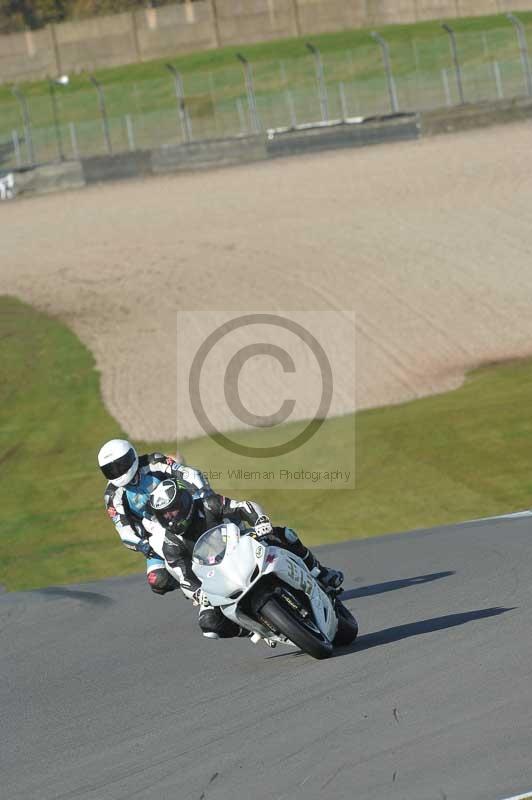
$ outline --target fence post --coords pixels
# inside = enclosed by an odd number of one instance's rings
[[[381,48],[383,60],[386,76],[389,96],[392,113],[396,113],[399,111],[399,107],[395,82],[392,71],[389,53],[389,46],[382,36],[374,30],[371,35]]]
[[[220,137],[220,128],[217,108],[216,99],[216,94],[212,71],[208,71],[209,79],[208,78],[209,86],[209,94],[211,103],[212,113],[212,118],[213,118],[216,137]],[[223,127],[222,129],[222,137],[223,135]]]
[[[305,45],[314,57],[317,83],[322,119],[324,121],[329,121],[329,113],[327,89],[325,81],[323,63],[320,51],[317,47],[310,42],[306,42]]]
[[[260,122],[257,109],[253,80],[252,68],[249,62],[241,53],[237,53],[236,56],[238,60],[242,63],[244,71],[248,104],[252,130],[255,134],[260,132]]]
[[[72,150],[75,159],[79,160],[80,157],[75,125],[73,122],[69,122],[69,126],[71,142]]]
[[[237,98],[236,101],[237,115],[238,113],[241,134],[245,136],[248,131],[246,123],[245,115],[242,102],[240,98]]]
[[[135,143],[133,123],[130,114],[126,114],[125,117],[126,129],[127,133],[129,150],[134,152],[135,148]]]
[[[291,126],[294,130],[297,126],[297,117],[292,93],[288,87],[285,91],[285,96],[288,108],[290,119]]]
[[[179,117],[181,125],[183,138],[187,143],[191,141],[192,135],[191,123],[185,101],[184,87],[181,75],[172,64],[167,63],[166,67],[173,76]]]
[[[101,86],[94,76],[89,75],[89,79],[97,91],[99,105],[102,121],[105,142],[108,154],[112,155],[112,147],[109,127],[103,91]]]
[[[493,61],[492,64],[493,70],[496,86],[497,91],[497,95],[499,99],[504,99],[504,93],[503,89],[501,73],[500,68],[498,61]]]
[[[16,86],[13,86],[11,90],[13,94],[19,102],[21,108],[23,121],[25,139],[28,151],[29,162],[32,167],[35,163],[35,157],[33,144],[31,124],[27,102],[26,98]]]
[[[441,27],[447,32],[450,38],[451,49],[456,79],[457,87],[460,101],[460,105],[465,103],[462,78],[462,73],[458,55],[455,32],[447,23],[443,23]]]
[[[137,60],[140,63],[142,60],[138,31],[136,15],[137,12],[134,8],[130,13],[133,38],[134,47]]]
[[[339,89],[340,101],[342,113],[342,117],[345,122],[348,117],[348,112],[346,96],[345,91],[345,86],[343,81],[339,81]]]
[[[528,94],[532,97],[532,75],[531,77],[528,49],[525,30],[523,23],[514,14],[508,13],[506,15],[509,20],[515,27],[519,44],[522,67],[524,73]]]
[[[446,101],[447,106],[449,107],[452,105],[452,101],[449,83],[447,72],[447,68],[442,68],[441,71],[442,82],[443,84]]]
[[[59,46],[58,44],[57,37],[56,28],[54,23],[50,23],[49,26],[51,35],[53,51],[54,51],[54,57],[57,75],[62,73],[62,66]]]
[[[221,41],[219,24],[218,13],[216,4],[216,0],[210,0],[211,8],[211,12],[213,25],[213,29],[216,47],[219,48],[221,47]]]
[[[52,79],[48,78],[49,90],[50,91],[56,142],[60,162],[65,160],[62,137],[61,128],[59,122],[57,104],[57,100],[55,90],[56,86],[68,85],[69,80],[68,76],[64,75],[56,79]]]
[[[300,38],[302,34],[299,10],[298,0],[292,0],[293,12],[294,22],[295,36]]]
[[[15,154],[16,166],[20,168],[21,166],[21,159],[20,142],[17,130],[13,128],[12,133],[12,139],[14,152]]]

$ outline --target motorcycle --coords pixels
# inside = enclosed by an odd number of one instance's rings
[[[339,590],[325,590],[311,574],[302,560],[290,552],[255,536],[253,529],[241,531],[237,525],[227,522],[206,531],[195,544],[192,557],[192,569],[201,582],[203,591],[210,604],[219,608],[226,617],[252,633],[251,639],[254,643],[263,640],[271,647],[279,643],[295,646],[318,660],[332,655],[333,647],[351,644],[358,634],[358,622],[338,598]]]

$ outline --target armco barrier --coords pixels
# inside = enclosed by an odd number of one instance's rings
[[[57,190],[76,188],[103,181],[145,177],[151,175],[256,162],[274,158],[334,149],[408,140],[471,128],[532,118],[532,99],[522,98],[514,100],[470,105],[437,111],[362,120],[358,122],[342,123],[305,129],[286,130],[236,139],[202,141],[135,152],[96,157],[42,166],[29,170],[15,170],[0,176],[0,200],[8,200],[12,197],[46,193]]]
[[[301,154],[325,150],[349,147],[358,147],[387,142],[419,138],[418,114],[406,114],[385,118],[367,119],[359,123],[353,124],[340,123],[332,126],[282,132],[274,135],[267,141],[267,152],[270,157]]]
[[[124,153],[108,156],[98,156],[82,159],[81,163],[84,179],[87,184],[130,178],[145,177],[151,174],[151,152],[147,150],[140,150],[129,153]]]
[[[434,111],[422,112],[420,116],[420,127],[422,136],[430,136],[498,124],[509,123],[530,118],[532,114],[532,100],[528,98],[513,98],[515,99],[473,104],[467,104],[449,109],[439,109]]]
[[[217,166],[225,166],[263,160],[268,157],[264,134],[233,139],[225,139],[193,142],[186,144],[164,146],[151,151],[152,172],[158,174],[175,171],[195,169]]]
[[[82,188],[85,184],[81,162],[77,161],[69,161],[55,164],[49,164],[37,167],[29,170],[14,172],[14,196],[38,195],[69,189]]]

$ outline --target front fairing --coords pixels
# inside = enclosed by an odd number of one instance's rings
[[[192,569],[201,582],[203,589],[213,606],[225,606],[237,602],[251,587],[260,575],[262,565],[265,555],[265,547],[249,536],[241,534],[237,526],[232,524],[228,524],[219,527],[225,531],[226,539],[226,547],[223,559],[220,564],[198,564],[193,558]]]

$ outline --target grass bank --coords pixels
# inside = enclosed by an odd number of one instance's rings
[[[165,75],[165,64],[170,61],[183,74],[215,70],[237,66],[235,53],[240,50],[253,63],[304,58],[309,56],[304,43],[310,39],[306,37],[275,40],[263,43],[235,45],[213,50],[201,51],[167,57],[146,62],[95,70],[94,74],[102,83],[125,84],[157,79]],[[405,52],[409,51],[409,59],[394,59],[394,71],[401,72],[407,68],[412,57],[412,42],[418,43],[422,49],[423,67],[428,68],[435,65],[439,53],[435,50],[424,50],[423,46],[440,39],[446,52],[449,47],[447,35],[442,31],[440,20],[408,24],[381,26],[379,30],[389,44],[392,52],[396,49],[398,56],[402,47],[406,45]],[[484,33],[497,35],[511,46],[515,45],[515,31],[504,15],[494,15],[448,20],[459,39],[470,34],[474,36]],[[371,28],[362,28],[338,32],[313,35],[310,40],[320,49],[322,55],[330,55],[339,51],[356,50],[370,46],[377,54],[377,64],[381,54],[370,38]],[[19,84],[29,96],[48,96],[49,90],[47,81],[34,81]],[[485,60],[487,55],[484,43],[479,39],[478,46],[460,54],[468,61],[474,55],[475,60]],[[65,93],[87,87],[88,79],[84,72],[79,75],[71,75],[71,82]],[[532,33],[532,12],[519,12],[519,18],[526,26],[527,32]],[[10,87],[4,84],[0,89],[0,100],[13,100]]]
[[[11,298],[0,298],[0,358],[3,379],[0,385],[1,538],[0,583],[9,590],[26,589],[59,583],[76,582],[135,572],[142,568],[141,557],[122,547],[102,508],[103,481],[94,459],[102,440],[122,433],[101,402],[98,377],[91,354],[64,325]],[[532,362],[526,361],[476,370],[460,390],[398,406],[368,411],[357,414],[357,488],[353,491],[257,491],[252,494],[268,508],[275,521],[292,523],[310,544],[367,536],[526,508],[529,504],[532,439]],[[184,451],[188,462],[207,469],[219,449],[207,438],[188,442]],[[353,420],[348,416],[327,421],[330,447],[340,446]],[[140,448],[163,448],[173,452],[176,445],[161,443],[138,443]],[[257,431],[252,439],[270,436],[268,431]]]

